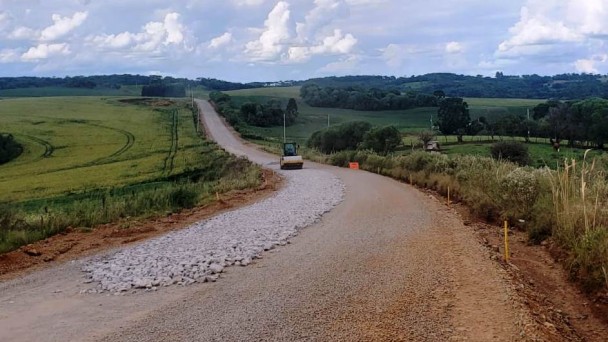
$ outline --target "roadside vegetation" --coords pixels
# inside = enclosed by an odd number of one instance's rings
[[[24,141],[24,154],[0,167],[0,254],[68,229],[89,229],[97,225],[131,218],[161,215],[213,201],[218,193],[254,187],[261,182],[261,170],[247,161],[232,156],[199,136],[195,126],[196,111],[189,107],[189,102],[149,98],[122,99],[116,98],[42,98],[33,100],[4,100],[0,112],[3,123]]]
[[[588,292],[608,287],[608,212],[604,209],[608,203],[608,182],[606,176],[608,161],[606,156],[599,157],[595,161],[587,160],[582,164],[570,159],[557,171],[544,168],[538,169],[520,166],[511,162],[485,157],[462,155],[451,156],[420,151],[401,156],[382,155],[366,150],[349,150],[326,155],[308,150],[304,156],[312,160],[346,168],[349,162],[358,162],[361,169],[391,177],[404,182],[434,190],[443,195],[447,195],[448,188],[453,199],[462,201],[470,208],[473,214],[491,222],[506,220],[513,226],[527,231],[531,241],[538,243],[550,237],[560,246],[563,253],[562,259],[573,280],[579,281]]]
[[[559,257],[574,280],[582,284],[585,290],[593,291],[608,287],[608,212],[604,209],[608,203],[608,158],[601,149],[602,130],[593,127],[603,127],[601,118],[607,117],[603,100],[597,99],[569,102],[528,100],[448,99],[436,108],[425,108],[423,115],[407,117],[409,128],[398,129],[405,138],[389,152],[372,148],[363,141],[374,125],[376,131],[388,126],[374,124],[412,111],[379,112],[369,113],[370,120],[361,120],[361,112],[351,110],[343,114],[344,121],[309,133],[302,134],[306,145],[301,151],[305,158],[342,167],[348,167],[349,162],[358,162],[361,169],[387,176],[447,195],[448,187],[452,197],[467,204],[474,215],[492,222],[507,220],[512,226],[527,231],[530,241],[537,243],[550,239],[558,248]],[[256,137],[251,139],[278,153],[279,140],[273,128],[256,131]],[[305,103],[299,102],[300,115],[287,134],[303,127],[315,118]],[[433,140],[441,142],[441,153],[424,152],[422,146]],[[232,92],[233,96],[265,96],[264,89]],[[345,109],[313,108],[334,115]],[[433,131],[429,130],[429,111],[433,111]],[[528,125],[532,126],[536,128],[528,135]],[[485,113],[489,118],[482,118],[479,113]],[[584,147],[597,147],[586,152]],[[556,145],[556,133],[561,137]],[[530,121],[526,109],[530,109]],[[290,96],[297,89],[291,89]]]

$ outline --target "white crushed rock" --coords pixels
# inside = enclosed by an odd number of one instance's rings
[[[187,285],[197,282],[215,281],[224,268],[233,265],[247,266],[264,251],[272,249],[278,245],[283,245],[301,229],[318,221],[322,215],[330,210],[342,201],[344,196],[344,185],[338,178],[325,171],[310,169],[282,172],[286,179],[286,185],[274,196],[250,206],[222,214],[210,219],[196,223],[187,228],[150,240],[136,246],[128,247],[110,255],[94,258],[86,262],[83,267],[88,283],[94,282],[98,286],[86,292],[120,292],[135,289],[156,290],[159,286],[180,285]]]

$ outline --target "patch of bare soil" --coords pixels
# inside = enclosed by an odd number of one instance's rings
[[[74,228],[44,240],[22,247],[17,250],[0,255],[0,281],[11,279],[15,277],[41,268],[95,254],[110,249],[131,244],[167,233],[174,230],[182,229],[193,223],[203,220],[220,213],[247,205],[272,195],[282,185],[282,177],[270,170],[263,170],[263,184],[256,189],[229,192],[220,196],[216,201],[207,205],[159,217],[144,219],[132,219],[98,226],[92,229],[80,228]]]
[[[551,242],[545,242],[540,245],[529,244],[526,232],[515,230],[509,230],[509,243],[510,261],[505,263],[504,232],[503,228],[473,219],[465,206],[456,204],[455,208],[464,219],[465,223],[475,231],[481,244],[489,250],[491,258],[497,262],[510,275],[515,289],[522,297],[532,317],[548,337],[548,341],[608,341],[608,292],[591,295],[582,292],[575,283],[569,281],[567,273],[563,268],[550,254]]]

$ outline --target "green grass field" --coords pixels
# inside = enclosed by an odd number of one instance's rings
[[[514,115],[527,116],[528,108],[530,111],[537,105],[546,101],[543,100],[527,99],[512,99],[490,98],[466,98],[465,101],[469,104],[470,115],[473,120],[482,116],[491,122],[498,119],[502,116],[510,114]]]
[[[196,165],[201,161],[200,147],[203,142],[195,133],[191,111],[182,104],[162,100],[150,105],[127,103],[115,98],[83,97],[56,97],[50,98],[36,98],[4,99],[0,108],[0,130],[13,134],[24,147],[24,152],[19,158],[0,166],[0,202],[17,201],[79,192],[92,189],[116,187],[164,177]]]
[[[301,143],[306,141],[310,135],[316,131],[328,126],[328,115],[330,125],[340,124],[345,122],[361,120],[369,122],[377,126],[395,125],[402,133],[413,133],[430,128],[431,117],[436,117],[437,108],[419,108],[408,110],[386,111],[358,111],[346,109],[312,107],[303,102],[299,96],[300,86],[293,87],[274,87],[247,89],[225,92],[232,97],[235,103],[240,104],[249,101],[255,101],[263,103],[271,99],[279,99],[286,103],[290,97],[296,98],[298,104],[299,116],[296,124],[286,128],[286,134],[290,140],[294,140]],[[507,114],[517,114],[526,115],[526,110],[544,101],[541,100],[519,99],[501,99],[467,98],[472,118],[483,116],[491,120]],[[282,127],[263,128],[255,127],[248,127],[249,130],[259,135],[280,140],[283,134]]]
[[[346,109],[310,107],[299,98],[299,87],[270,87],[264,88],[247,89],[227,92],[238,105],[248,101],[254,101],[263,103],[271,99],[278,99],[286,103],[288,99],[292,97],[296,99],[298,106],[299,114],[296,124],[286,128],[286,134],[289,140],[294,140],[300,143],[305,142],[312,133],[327,127],[329,117],[329,124],[334,125],[352,121],[366,121],[378,126],[394,125],[400,130],[406,132],[423,130],[430,125],[430,117],[436,112],[436,108],[419,108],[410,110],[390,111],[358,111]],[[283,127],[262,128],[249,126],[248,129],[256,134],[278,140],[282,140]]]
[[[579,161],[583,161],[585,149],[561,147],[559,152],[555,151],[549,144],[535,143],[526,144],[531,158],[531,165],[535,167],[541,167],[546,166],[553,169],[557,168],[558,165],[563,166],[566,159],[569,160],[575,159]],[[455,144],[442,146],[443,153],[450,155],[460,154],[461,155],[473,155],[487,157],[491,157],[490,149],[492,143],[468,143],[464,144]],[[587,158],[591,159],[598,156],[604,152],[593,150],[588,154]]]

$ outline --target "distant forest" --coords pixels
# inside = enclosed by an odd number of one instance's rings
[[[585,74],[564,74],[552,76],[527,75],[519,76],[509,76],[497,71],[495,77],[470,76],[447,73],[437,73],[408,77],[378,76],[357,76],[331,77],[312,79],[305,82],[324,87],[353,87],[376,88],[387,90],[394,89],[399,89],[404,92],[411,91],[428,94],[432,94],[436,91],[443,91],[447,97],[519,98],[556,99],[564,100],[597,97],[608,98],[608,76]]]
[[[155,76],[128,75],[80,76],[59,78],[53,77],[0,77],[0,90],[7,89],[42,87],[86,88],[91,89],[118,89],[123,86],[147,86],[161,82],[166,85],[180,85],[184,87],[202,87],[208,90],[222,91],[273,86],[297,86],[314,84],[321,88],[353,88],[376,89],[387,92],[400,92],[404,94],[411,92],[422,94],[433,94],[439,90],[449,97],[525,98],[568,100],[583,99],[591,97],[608,98],[608,75],[578,74],[564,74],[552,76],[526,75],[519,76],[505,75],[498,71],[494,77],[470,76],[447,73],[436,73],[407,77],[383,76],[352,76],[317,78],[304,81],[263,82],[244,83],[231,82],[208,78],[191,79]]]
[[[301,87],[300,94],[302,100],[311,106],[316,107],[340,108],[369,111],[386,110],[402,110],[420,107],[434,107],[438,105],[438,100],[444,96],[443,92],[436,92],[438,96],[419,93],[410,91],[403,94],[400,89],[396,88],[385,90],[377,88],[365,88],[357,86],[352,86],[343,88],[325,87],[322,88],[315,84],[309,83]]]

